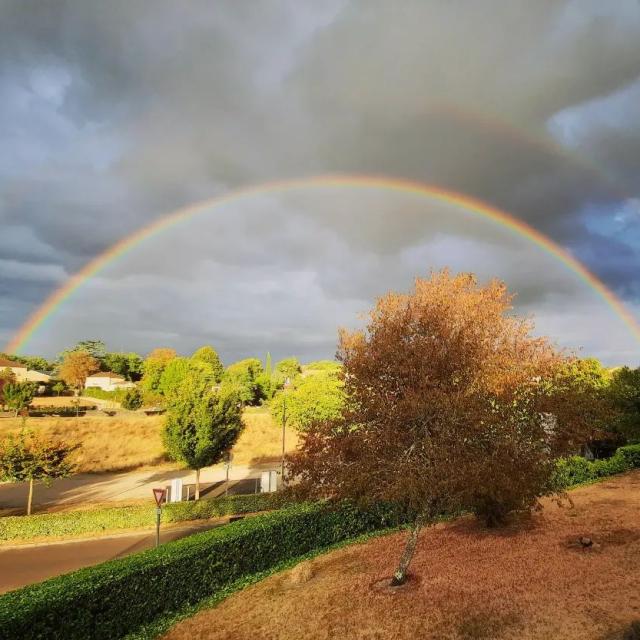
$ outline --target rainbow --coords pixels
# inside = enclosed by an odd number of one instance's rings
[[[317,176],[268,182],[236,190],[177,210],[140,229],[119,241],[93,259],[48,297],[44,302],[26,321],[7,345],[5,351],[9,353],[16,353],[25,347],[32,336],[55,311],[83,284],[112,262],[125,255],[146,239],[173,227],[213,208],[217,208],[249,197],[317,187],[375,188],[417,195],[465,209],[493,222],[530,241],[561,262],[598,294],[625,323],[634,337],[640,341],[640,326],[616,295],[611,291],[580,262],[548,237],[515,217],[488,204],[466,195],[418,182],[392,177],[361,175],[322,175]]]

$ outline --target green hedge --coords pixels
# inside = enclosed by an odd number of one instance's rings
[[[117,402],[121,401],[127,389],[116,389],[112,391],[107,391],[97,387],[89,387],[82,390],[82,396],[106,400],[112,400]]]
[[[29,417],[45,417],[50,416],[73,417],[77,415],[84,416],[88,410],[92,411],[96,409],[95,405],[89,406],[80,406],[77,408],[74,406],[29,406]]]
[[[635,468],[640,468],[640,444],[619,447],[612,457],[605,459],[589,461],[578,455],[557,461],[557,468],[553,483],[554,487],[560,489],[594,481],[600,478],[617,474]]]
[[[402,521],[402,515],[392,508],[379,506],[364,511],[346,503],[333,509],[319,503],[296,506],[238,522],[163,545],[159,548],[68,574],[0,596],[0,629],[5,638],[76,640],[90,638],[97,640],[121,638],[162,615],[181,610],[214,595],[242,578],[268,569],[282,562],[370,531],[396,525]]]
[[[71,536],[113,530],[128,529],[142,527],[152,527],[155,523],[155,505],[135,505],[133,506],[115,507],[26,516],[9,516],[0,518],[0,541],[25,540],[33,538],[53,536]],[[162,507],[162,521],[166,523],[196,520],[228,515],[248,513],[275,509],[283,506],[281,494],[273,493],[250,495],[234,495],[226,497],[168,504]]]

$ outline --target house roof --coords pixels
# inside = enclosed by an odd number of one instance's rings
[[[0,368],[26,368],[26,365],[4,358],[0,358]]]
[[[112,372],[97,372],[88,376],[87,375],[87,379],[92,378],[102,378],[119,379],[124,380],[124,377],[118,374],[116,374]]]

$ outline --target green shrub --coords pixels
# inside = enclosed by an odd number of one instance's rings
[[[96,409],[96,405],[86,406],[81,406],[77,407],[71,405],[67,406],[37,406],[29,408],[29,417],[39,417],[56,416],[67,417],[84,416],[87,411],[91,411]]]
[[[112,391],[107,391],[97,387],[90,387],[83,389],[82,396],[106,400],[111,400],[117,402],[121,402],[127,390],[128,389],[116,389]]]
[[[605,459],[590,461],[578,456],[557,460],[556,469],[552,482],[554,488],[559,489],[569,488],[583,483],[592,482],[600,478],[617,474],[635,468],[640,468],[640,445],[629,445],[618,449],[612,457]]]
[[[640,468],[640,444],[635,444],[631,445],[624,446],[618,449],[617,453],[621,454],[632,468]]]
[[[163,545],[158,549],[144,552],[65,575],[0,596],[0,628],[6,638],[71,640],[90,638],[97,640],[121,638],[162,615],[177,611],[210,597],[242,578],[268,569],[279,563],[367,532],[398,524],[402,515],[388,507],[379,506],[364,511],[346,503],[334,508],[317,503],[296,506],[238,522]]]
[[[134,387],[126,390],[121,400],[121,405],[123,409],[128,410],[136,410],[141,408],[143,404],[143,396],[141,391],[138,387]]]
[[[52,537],[75,536],[112,530],[152,527],[155,522],[155,505],[133,505],[135,506],[115,507],[26,516],[9,516],[0,518],[0,541],[23,540],[41,537]],[[277,509],[283,505],[281,494],[266,493],[251,495],[237,495],[197,501],[170,503],[164,506],[162,512],[162,523],[179,522]]]

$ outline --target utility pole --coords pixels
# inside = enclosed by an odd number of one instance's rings
[[[281,470],[282,486],[286,485],[285,484],[285,467],[286,423],[287,416],[286,415],[286,396],[287,392],[291,385],[289,377],[287,377],[284,384],[283,389],[283,402],[282,425],[282,449]]]

